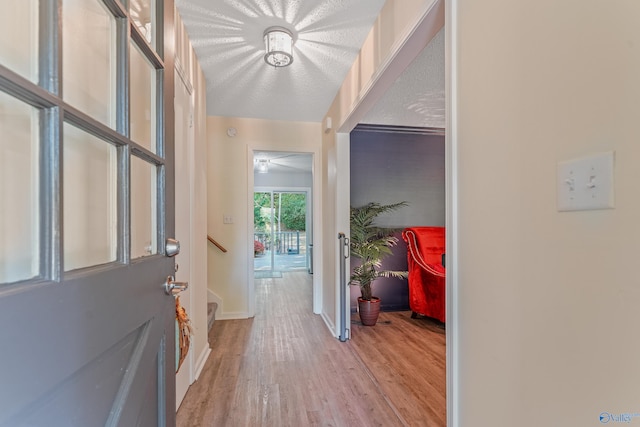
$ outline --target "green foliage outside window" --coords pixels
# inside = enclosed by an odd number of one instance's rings
[[[270,224],[270,213],[271,197],[270,193],[259,193],[255,192],[254,195],[254,227],[256,231],[263,232],[267,231],[267,224]]]
[[[279,218],[281,221],[280,226],[282,231],[304,231],[306,228],[306,194],[302,193],[274,193],[274,220],[276,224],[276,229]],[[266,192],[262,193],[255,192],[254,195],[254,227],[256,231],[265,232],[270,229],[269,225],[271,222],[271,194]],[[282,212],[277,212],[280,207]]]
[[[306,229],[306,195],[302,193],[283,193],[279,195],[282,199],[282,208],[281,217],[283,230],[292,231],[301,231]]]

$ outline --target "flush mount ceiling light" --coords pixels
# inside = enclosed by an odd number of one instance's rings
[[[264,33],[265,52],[264,60],[270,65],[277,67],[285,67],[289,65],[293,62],[292,50],[293,44],[293,37],[290,31],[281,27],[271,27],[266,29]]]
[[[268,173],[268,168],[269,160],[267,159],[258,159],[257,162],[257,172],[260,173]]]

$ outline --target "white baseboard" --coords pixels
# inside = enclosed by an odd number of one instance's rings
[[[327,313],[323,312],[320,315],[329,330],[332,335],[333,336],[337,338],[337,336],[335,332],[335,326],[331,320],[326,314]]]
[[[218,304],[217,310],[215,316],[215,320],[227,320],[246,319],[250,317],[248,312],[225,312],[224,307],[223,300],[216,294],[209,289],[207,289],[207,300],[209,303],[214,302]]]
[[[207,289],[207,302],[209,303],[213,302],[217,303],[219,308],[223,307],[222,306],[222,299],[208,288]]]
[[[207,345],[203,350],[198,358],[195,366],[195,370],[194,381],[197,381],[202,371],[210,353],[211,353],[211,348]]]
[[[246,319],[250,317],[248,313],[249,312],[222,312],[220,313],[216,312],[216,321],[219,320],[229,320]]]

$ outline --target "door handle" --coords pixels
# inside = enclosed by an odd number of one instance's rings
[[[188,282],[179,282],[175,281],[175,276],[167,276],[166,282],[164,284],[165,293],[168,295],[176,295],[181,292],[188,289]]]

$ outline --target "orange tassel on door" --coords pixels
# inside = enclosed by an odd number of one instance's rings
[[[179,350],[179,360],[176,372],[178,372],[182,364],[188,353],[190,347],[191,337],[193,333],[191,323],[185,309],[181,305],[178,297],[176,297],[176,318],[178,326]]]

